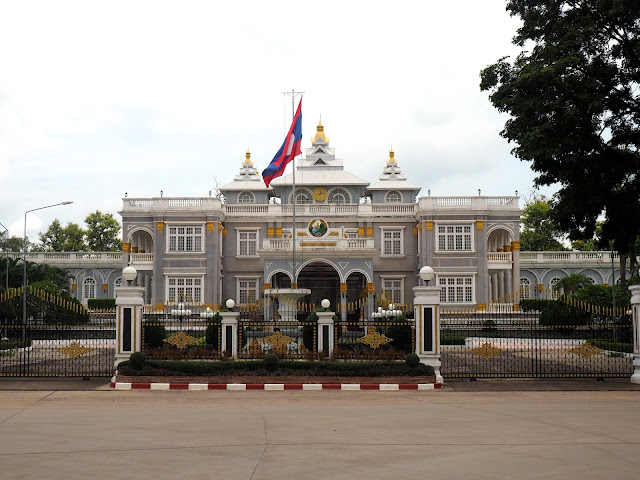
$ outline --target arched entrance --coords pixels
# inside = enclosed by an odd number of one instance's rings
[[[298,287],[311,289],[311,293],[308,302],[319,306],[321,301],[326,298],[330,300],[332,311],[340,301],[340,278],[338,273],[332,265],[323,261],[312,261],[303,267],[298,276]]]

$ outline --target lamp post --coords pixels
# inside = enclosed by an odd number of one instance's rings
[[[123,269],[122,274],[123,278],[127,281],[128,286],[131,286],[132,281],[136,278],[137,274],[137,270],[133,267],[129,265]]]
[[[9,266],[9,260],[8,253],[6,253],[6,280],[5,291],[8,291],[8,284]],[[9,233],[7,228],[0,222],[0,226],[5,229],[7,237],[7,241],[9,238]]]
[[[27,275],[26,261],[27,239],[27,214],[34,211],[50,208],[55,206],[72,204],[72,201],[64,201],[62,202],[45,206],[29,210],[26,211],[24,217],[24,226],[23,249],[23,325],[26,325],[26,297]],[[27,333],[23,330],[23,336]]]

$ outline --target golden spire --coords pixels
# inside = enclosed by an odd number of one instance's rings
[[[248,149],[246,153],[246,158],[244,162],[243,161],[243,166],[253,166],[252,162],[250,158],[251,155],[249,149]]]
[[[397,162],[395,158],[394,157],[394,152],[392,148],[391,149],[389,153],[390,157],[387,163],[387,165],[397,165]]]
[[[327,143],[329,143],[329,139],[325,136],[324,132],[324,128],[320,120],[318,125],[317,127],[317,131],[313,139],[312,138],[312,143],[317,141],[320,137],[321,138]]]

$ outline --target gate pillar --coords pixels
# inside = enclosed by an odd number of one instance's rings
[[[631,377],[631,383],[640,383],[640,285],[633,285],[628,288],[630,289],[632,295],[631,300],[633,333],[633,362],[634,372]]]
[[[413,288],[414,294],[414,316],[416,324],[415,333],[416,334],[415,343],[416,353],[420,359],[421,363],[432,366],[436,376],[436,382],[440,383],[444,383],[440,372],[441,364],[440,337],[440,317],[439,313],[440,297],[440,288],[436,286],[417,286]]]
[[[224,312],[219,312],[222,318],[221,323],[222,332],[221,341],[222,339],[221,351],[226,351],[231,355],[233,359],[237,359],[238,355],[238,322],[239,312],[229,311]]]
[[[144,296],[145,287],[123,286],[115,288],[116,302],[116,349],[114,366],[117,367],[119,363],[128,360],[131,354],[142,350],[142,308],[144,304]]]
[[[318,353],[323,352],[330,359],[334,348],[334,322],[333,317],[335,313],[326,311],[324,312],[316,312],[318,319],[317,325],[318,327],[317,337],[318,349]]]

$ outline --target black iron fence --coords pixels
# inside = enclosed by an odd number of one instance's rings
[[[633,345],[631,319],[624,315],[617,315],[605,309],[571,305],[560,300],[555,300],[538,309],[527,312],[515,311],[480,312],[476,311],[441,311],[441,345],[442,373],[444,377],[592,377],[596,378],[629,376],[633,373],[632,360]]]

